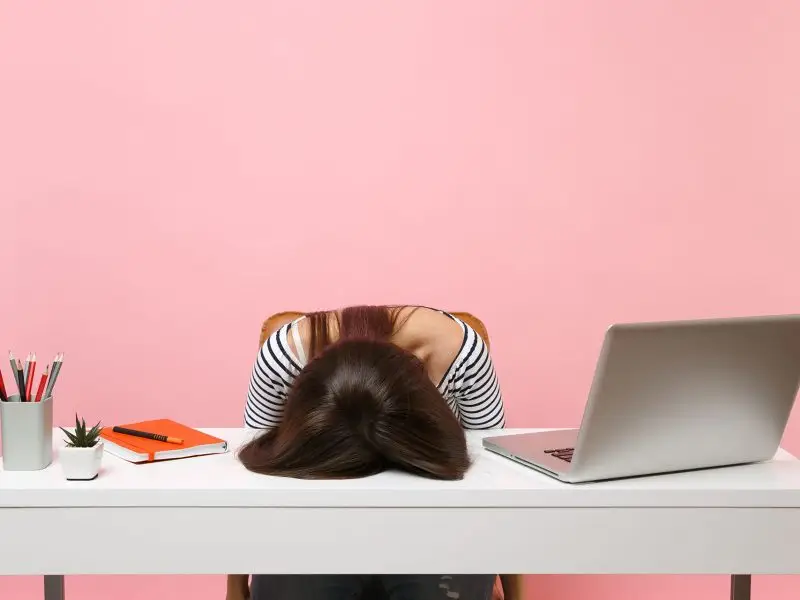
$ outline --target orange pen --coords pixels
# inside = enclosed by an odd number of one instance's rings
[[[150,439],[163,442],[175,444],[184,444],[184,439],[171,437],[161,434],[147,432],[116,426],[112,427],[113,432],[144,438]]]

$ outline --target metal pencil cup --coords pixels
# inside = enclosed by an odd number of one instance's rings
[[[11,396],[8,402],[0,402],[0,431],[2,438],[3,469],[7,471],[32,471],[44,469],[51,464],[53,456],[52,444],[53,426],[53,409],[52,396],[38,402],[19,402],[18,396]]]

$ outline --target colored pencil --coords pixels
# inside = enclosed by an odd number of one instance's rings
[[[45,399],[51,396],[58,376],[60,372],[63,361],[63,353],[58,353],[54,359],[51,368],[50,376],[46,388],[44,395],[44,399]]]
[[[17,362],[14,356],[12,351],[9,351],[9,362],[11,366],[12,372],[12,378],[15,385],[19,386],[19,379],[17,371]]]
[[[0,371],[0,400],[4,402],[8,402],[8,397],[5,386],[2,374],[2,371]]]
[[[21,402],[26,402],[25,390],[24,373],[23,366],[19,358],[16,361],[16,369],[17,381],[19,392]]]
[[[26,357],[23,368],[23,383],[27,391],[28,372],[29,373],[31,358],[30,352]]]
[[[9,362],[11,366],[12,372],[12,378],[15,386],[19,387],[19,375],[17,367],[17,360],[14,356],[12,351],[9,351]],[[21,401],[21,395],[16,395],[14,401]],[[9,401],[11,401],[11,396],[9,396]]]
[[[42,400],[42,396],[48,377],[49,369],[49,365],[47,365],[43,374],[42,374],[35,398],[35,402],[39,402]]]
[[[33,401],[33,383],[35,375],[36,363],[36,355],[37,354],[33,353],[29,362],[28,372],[26,376],[26,397],[28,401]]]

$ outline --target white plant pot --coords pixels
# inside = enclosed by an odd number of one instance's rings
[[[61,448],[59,455],[59,461],[62,467],[66,480],[91,480],[98,476],[102,460],[103,450],[103,442],[99,440],[96,445],[90,448],[83,448],[65,447]]]

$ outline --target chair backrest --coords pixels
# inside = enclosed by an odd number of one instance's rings
[[[301,317],[305,313],[294,311],[285,311],[274,314],[265,320],[262,326],[259,344],[259,347],[263,345],[267,338],[278,329],[282,326]],[[452,315],[466,323],[476,331],[489,347],[490,341],[487,329],[482,321],[477,317],[467,312],[451,312]]]

